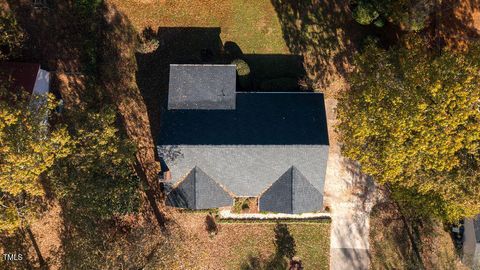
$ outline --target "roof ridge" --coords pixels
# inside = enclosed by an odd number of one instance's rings
[[[194,181],[193,186],[193,191],[194,189],[193,196],[193,203],[196,210],[197,208],[197,166],[196,164],[192,170],[194,175],[193,176]]]
[[[259,197],[258,198],[262,197],[263,194],[270,189],[273,185],[274,184],[278,181],[279,181],[279,179],[293,167],[293,165],[291,166],[285,171],[275,180],[262,191],[255,197]]]
[[[290,170],[291,191],[290,192],[291,194],[290,207],[292,214],[294,211],[294,178],[294,169],[295,169],[294,165],[292,165],[289,170]]]
[[[299,169],[294,166],[292,166],[292,212],[294,209],[294,201],[296,200],[295,187],[295,183],[298,183],[299,179],[301,179],[305,182],[318,193],[322,194],[322,192],[314,186],[311,182]],[[294,171],[300,176],[300,178],[296,177],[295,178]]]
[[[196,165],[195,164],[195,168],[199,170],[209,177],[209,178],[223,190],[227,193],[232,197],[236,197],[236,196],[233,192],[229,190],[222,184],[216,180],[199,167]],[[195,175],[195,183],[196,181],[196,173]]]

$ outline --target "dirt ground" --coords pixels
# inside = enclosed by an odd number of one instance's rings
[[[441,222],[433,221],[424,221],[422,225],[410,221],[409,223],[421,255],[421,262],[415,254],[404,223],[398,211],[392,204],[387,203],[383,203],[376,206],[372,211],[370,240],[372,257],[371,269],[420,269],[422,264],[425,269],[466,270],[467,268],[461,264],[459,259],[455,251],[451,237],[444,229]]]
[[[448,47],[464,49],[469,42],[480,39],[480,1],[476,0],[457,1],[453,0],[442,1],[442,5],[438,7],[436,13],[437,14],[432,23],[435,34],[440,45],[445,45]]]

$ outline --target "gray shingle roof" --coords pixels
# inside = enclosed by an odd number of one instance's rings
[[[183,110],[235,110],[236,69],[235,65],[182,65],[172,64],[170,67],[169,92],[168,99],[168,109]]]
[[[227,192],[216,182],[209,176],[199,168],[195,166],[188,174],[167,196],[167,205],[192,209],[205,209],[216,208],[226,206],[231,206],[233,203],[233,199],[228,192]]]
[[[300,213],[317,211],[322,209],[323,203],[323,196],[306,178],[296,167],[292,166],[259,197],[259,205],[260,211],[264,211],[284,213],[291,213],[296,214]]]
[[[157,143],[159,156],[171,172],[173,184],[184,180],[168,195],[172,205],[196,209],[210,208],[232,204],[232,199],[230,195],[254,197],[262,195],[262,209],[277,212],[298,213],[320,210],[323,206],[323,191],[328,153],[328,136],[323,95],[318,93],[235,93],[235,66],[195,65],[171,65],[168,110],[162,113],[160,132]]]
[[[174,183],[180,181],[193,167],[197,166],[228,190],[237,196],[246,196],[253,197],[258,196],[290,168],[294,166],[309,180],[314,187],[323,192],[323,190],[328,154],[328,145],[323,145],[176,145],[172,146],[158,146],[158,152],[168,166]]]
[[[237,93],[235,110],[168,110],[162,114],[162,118],[158,145],[328,145],[328,136],[323,95],[319,93]]]

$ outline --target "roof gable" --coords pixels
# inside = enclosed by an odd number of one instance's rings
[[[323,196],[303,175],[294,165],[278,179],[260,196],[259,203],[260,210],[264,211],[284,213],[291,213],[295,214],[300,213],[317,211],[321,209],[323,201]]]
[[[322,206],[323,200],[323,196],[307,179],[296,167],[291,167],[292,175],[292,213],[297,213],[312,212],[320,210]]]
[[[194,167],[188,174],[183,181],[178,184],[167,196],[167,204],[173,206],[192,209],[205,209],[216,208],[226,206],[231,206],[233,203],[233,199],[228,192],[224,189],[215,181],[198,167]]]
[[[260,211],[265,211],[283,213],[292,213],[292,171],[293,170],[289,169],[281,176],[260,196],[259,201],[259,205]]]

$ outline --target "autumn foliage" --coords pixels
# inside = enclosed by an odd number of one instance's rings
[[[14,92],[9,89],[8,83],[4,82],[0,86],[0,197],[0,231],[12,232],[24,222],[33,216],[34,201],[44,196],[44,190],[41,184],[41,176],[52,167],[55,161],[70,154],[70,137],[65,127],[59,126],[55,128],[51,127],[46,123],[46,119],[53,113],[57,103],[52,95],[34,95],[21,91]]]
[[[403,45],[386,50],[378,47],[374,42],[370,42],[356,59],[356,70],[350,77],[351,90],[343,94],[339,101],[338,114],[341,122],[338,127],[343,143],[343,151],[346,156],[359,162],[364,172],[374,177],[376,181],[390,186],[397,201],[410,205],[409,209],[417,215],[436,215],[452,222],[463,216],[469,216],[480,213],[480,130],[480,47],[474,44],[467,52],[458,52],[447,50],[436,52],[429,50],[427,44],[417,37],[409,37]]]

